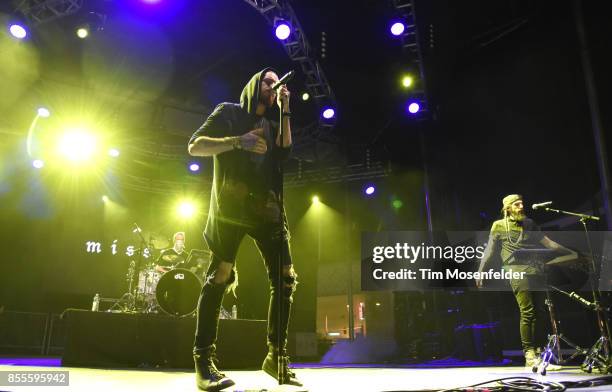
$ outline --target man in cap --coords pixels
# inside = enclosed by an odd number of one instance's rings
[[[542,290],[546,289],[544,279],[533,266],[520,263],[514,256],[514,252],[520,249],[531,249],[545,247],[565,254],[575,254],[575,252],[562,246],[544,235],[534,221],[525,215],[523,201],[523,197],[518,194],[510,194],[502,199],[502,218],[492,223],[488,242],[479,266],[479,272],[484,271],[494,255],[499,253],[501,257],[503,268],[515,272],[524,272],[524,279],[510,279],[510,284],[518,305],[520,313],[520,333],[522,346],[525,358],[525,367],[532,367],[538,365],[538,357],[536,351],[536,325],[541,332],[540,323],[545,318],[543,310],[545,296]],[[477,287],[482,287],[482,278],[476,281]],[[550,365],[547,370],[555,370]]]

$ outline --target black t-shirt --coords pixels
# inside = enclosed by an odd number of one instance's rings
[[[184,266],[187,260],[188,254],[186,251],[179,253],[174,250],[174,248],[170,248],[162,251],[157,261],[158,265],[166,268],[173,267],[179,267]]]
[[[525,218],[522,222],[518,222],[511,219],[501,219],[494,222],[491,228],[489,238],[483,259],[487,260],[495,253],[499,250],[504,268],[512,268],[513,271],[523,271],[532,274],[536,272],[533,267],[523,264],[519,264],[513,255],[516,250],[523,249],[525,250],[542,248],[540,242],[544,236],[539,227],[531,218]]]
[[[264,117],[258,117],[248,114],[239,104],[223,103],[218,105],[202,126],[192,136],[190,143],[200,136],[205,136],[213,138],[240,136],[256,128],[263,128],[264,138],[267,144],[267,151],[264,155],[242,150],[232,150],[214,156],[214,174],[207,227],[214,224],[216,219],[237,224],[247,225],[255,223],[249,221],[249,214],[245,211],[248,197],[258,200],[267,201],[271,194],[278,196],[281,184],[279,161],[287,158],[291,147],[281,148],[276,145],[277,126]]]

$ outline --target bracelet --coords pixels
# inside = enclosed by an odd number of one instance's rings
[[[227,137],[226,140],[230,142],[233,150],[241,150],[242,148],[241,141],[239,136],[235,137]]]

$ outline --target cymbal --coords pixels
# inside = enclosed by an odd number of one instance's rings
[[[168,248],[170,243],[168,239],[159,237],[160,238],[153,238],[149,241],[153,247],[158,250],[162,250]]]

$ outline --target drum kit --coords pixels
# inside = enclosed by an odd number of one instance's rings
[[[149,241],[136,252],[126,275],[128,290],[108,311],[113,312],[138,313],[159,313],[179,317],[185,317],[194,315],[203,283],[201,278],[207,269],[210,259],[210,252],[196,249],[191,250],[185,259],[170,255],[160,257],[166,263],[162,269],[156,263],[148,260],[157,260],[159,252],[169,247],[170,242],[164,238],[151,233]],[[149,256],[146,261],[143,256],[144,249],[148,249]]]

